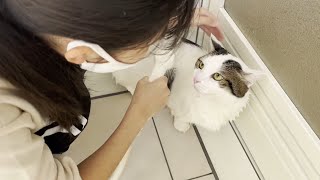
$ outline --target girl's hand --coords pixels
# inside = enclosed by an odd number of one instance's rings
[[[167,82],[168,80],[167,78],[163,76],[163,77],[157,79],[152,82],[149,82],[149,78],[145,77],[138,82],[130,105],[130,109],[136,111],[144,117],[148,119],[163,108],[164,108],[167,102],[169,97],[170,91],[167,86]]]
[[[206,9],[204,8],[196,8],[192,23],[193,26],[197,26],[201,28],[204,32],[209,35],[212,34],[220,41],[222,41],[224,38],[223,34],[217,20],[217,17]]]
[[[128,149],[145,124],[154,114],[162,109],[166,104],[169,94],[169,90],[167,87],[167,77],[162,77],[152,82],[149,82],[149,78],[145,77],[137,83],[137,86],[130,105],[125,115],[117,129],[113,133],[109,139],[96,151],[78,165],[82,179],[98,180],[99,179],[109,179],[123,157],[128,151]]]

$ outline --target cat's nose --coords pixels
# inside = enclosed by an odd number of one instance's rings
[[[200,81],[195,78],[193,78],[194,85],[195,84],[196,84],[200,82]]]

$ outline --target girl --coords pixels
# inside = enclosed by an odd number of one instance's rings
[[[95,180],[108,179],[134,139],[149,118],[164,107],[169,95],[169,91],[166,85],[167,80],[164,76],[150,83],[147,77],[139,81],[130,105],[120,125],[109,139],[94,153],[77,166],[71,158],[59,154],[67,151],[70,145],[85,127],[89,116],[90,106],[90,97],[88,91],[83,82],[84,72],[79,65],[85,69],[83,65],[93,63],[104,63],[109,72],[126,68],[129,64],[133,64],[146,57],[150,45],[162,38],[173,38],[167,48],[171,49],[179,44],[180,38],[185,37],[191,23],[200,26],[208,33],[213,33],[221,39],[222,35],[217,25],[215,17],[207,11],[202,9],[194,12],[195,0],[189,0],[17,0],[0,0],[0,179],[24,179],[73,180],[84,179]],[[97,48],[109,57],[109,60],[99,55]],[[70,49],[71,44],[79,44]],[[85,46],[89,43],[94,46]]]

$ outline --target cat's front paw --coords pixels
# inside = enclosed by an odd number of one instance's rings
[[[174,127],[179,131],[183,133],[184,133],[189,130],[190,126],[190,124],[182,121],[174,120]]]

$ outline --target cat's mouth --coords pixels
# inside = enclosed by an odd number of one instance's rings
[[[202,81],[196,80],[198,79],[194,77],[193,80],[193,85],[195,89],[199,92],[200,92],[199,88],[201,85],[200,86],[201,82]]]
[[[201,81],[199,81],[194,78],[193,81],[194,86],[195,85],[199,83],[201,83]]]
[[[206,93],[205,90],[205,89],[202,85],[201,81],[194,81],[194,84],[193,85],[195,90],[199,93],[202,93],[200,94]]]

